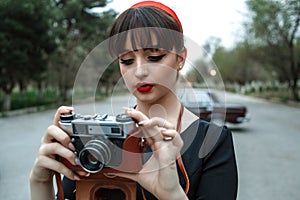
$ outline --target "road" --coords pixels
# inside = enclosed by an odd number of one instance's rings
[[[233,133],[239,173],[239,183],[238,200],[295,200],[300,198],[300,176],[298,172],[300,168],[300,147],[299,143],[300,139],[300,109],[282,105],[267,102],[263,100],[232,94],[227,94],[228,101],[247,105],[252,118],[250,122],[236,126],[227,125],[232,129]],[[29,174],[39,147],[40,140],[46,129],[51,123],[55,110],[50,110],[37,113],[16,116],[5,118],[0,118],[0,135],[1,139],[0,152],[1,165],[0,170],[0,199],[11,200],[23,200],[30,199],[29,190]],[[100,113],[117,113],[122,112],[122,107],[131,103],[132,99],[127,97],[117,97],[110,101],[104,101],[96,104],[95,109]],[[92,112],[95,107],[86,106],[82,106],[76,110],[80,112]]]
[[[235,95],[229,95],[229,101],[240,102],[246,105],[250,110],[252,121],[241,126],[232,127],[234,137],[239,173],[239,187],[238,200],[296,200],[300,198],[300,176],[299,172],[300,166],[300,144],[300,109],[272,103],[262,100]]]

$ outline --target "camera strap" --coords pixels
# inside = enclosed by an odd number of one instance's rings
[[[64,192],[61,178],[61,174],[59,172],[55,171],[54,174],[55,174],[55,178],[57,186],[57,190],[58,200],[62,200],[66,199],[64,197]],[[58,160],[59,162],[60,158],[57,154],[56,159],[57,160]]]
[[[182,159],[180,152],[177,158],[178,165],[184,178],[186,183],[185,192],[187,194],[189,190],[190,184],[187,172],[185,168],[184,164],[182,160]],[[177,124],[176,131],[180,134],[181,132],[181,125],[182,117],[184,109],[184,107],[181,103],[180,112],[177,120]]]

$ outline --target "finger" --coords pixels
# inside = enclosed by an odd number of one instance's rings
[[[53,171],[60,172],[58,173],[62,174],[72,180],[80,180],[80,178],[72,172],[72,170],[67,167],[62,163],[56,160],[46,156],[39,156],[37,159],[37,165],[43,168],[49,169]]]
[[[130,108],[126,110],[126,114],[133,118],[137,121],[139,122],[142,121],[150,119],[146,116],[146,115],[141,112],[131,108]]]
[[[76,156],[75,155],[70,149],[66,148],[59,143],[55,142],[56,143],[47,143],[42,145],[39,150],[39,155],[43,155],[52,157],[53,158],[56,156],[54,155],[58,155],[61,157],[66,159],[71,163],[74,165],[77,165],[75,161]]]
[[[112,173],[108,173],[106,174],[105,175],[105,176],[110,177],[112,178],[116,176],[129,179],[134,181],[138,181],[137,180],[138,175],[133,173],[116,173],[110,174]]]
[[[174,143],[172,144],[181,148],[183,145],[183,141],[180,135],[176,130],[172,129],[165,129],[161,131],[162,134],[164,138],[172,138],[168,140],[164,140],[167,141],[171,141]]]
[[[156,126],[163,129],[160,130],[168,129],[172,129],[170,130],[174,129],[174,125],[166,120],[162,118],[158,117],[154,117],[149,120],[143,121],[138,124],[144,127],[154,127]],[[173,137],[169,136],[162,136],[161,138],[159,135],[157,139],[161,139],[165,141],[168,141],[173,139]]]
[[[158,117],[155,117],[151,118],[151,119],[147,121],[143,121],[142,123],[144,127],[158,126],[159,127],[169,129],[175,129],[174,125],[166,120],[162,118]],[[139,124],[141,124],[140,122]]]
[[[66,106],[62,106],[58,108],[55,114],[53,123],[55,123],[53,124],[57,126],[59,125],[58,122],[60,119],[60,115],[63,114],[71,113],[74,109],[73,107]]]
[[[72,143],[71,142],[69,135],[57,126],[56,125],[52,125],[48,127],[45,135],[42,139],[42,143],[50,143],[54,141],[56,141],[60,143],[66,147],[70,147],[68,146]]]
[[[139,121],[139,123],[138,124],[142,126],[142,124],[140,122],[144,122],[148,121],[149,119],[146,115],[141,112],[131,108],[130,108],[126,110],[126,114],[135,119],[137,120],[135,121]],[[153,136],[160,132],[157,130],[151,130],[152,134],[149,134],[149,130],[147,130],[142,127],[141,127],[143,131],[145,139],[146,139],[147,143],[151,146],[156,141],[154,140],[159,138],[152,138]],[[152,132],[155,131],[154,133]]]
[[[90,173],[85,171],[76,171],[77,174],[81,176],[88,177],[90,176]]]
[[[154,144],[156,139],[154,138],[153,137],[154,134],[149,134],[149,130],[148,130],[143,127],[141,127],[142,133],[143,133],[143,137],[146,141],[147,143],[150,147]],[[159,132],[158,130],[157,132]]]

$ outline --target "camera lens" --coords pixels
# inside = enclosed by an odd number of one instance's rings
[[[111,151],[108,144],[104,141],[100,140],[92,140],[87,143],[86,144],[84,148],[80,151],[79,156],[79,160],[81,165],[87,172],[94,173],[101,171],[104,166],[108,164],[111,158]]]

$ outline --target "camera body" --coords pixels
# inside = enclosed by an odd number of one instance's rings
[[[109,116],[106,114],[101,116],[97,114],[93,116],[89,115],[81,115],[72,113],[70,114],[61,114],[59,123],[61,128],[68,133],[75,148],[74,152],[78,159],[80,166],[86,171],[90,173],[96,173],[101,171],[104,167],[121,171],[129,172],[138,171],[141,167],[141,163],[142,143],[136,123],[133,119],[125,114],[120,114],[116,116]]]

